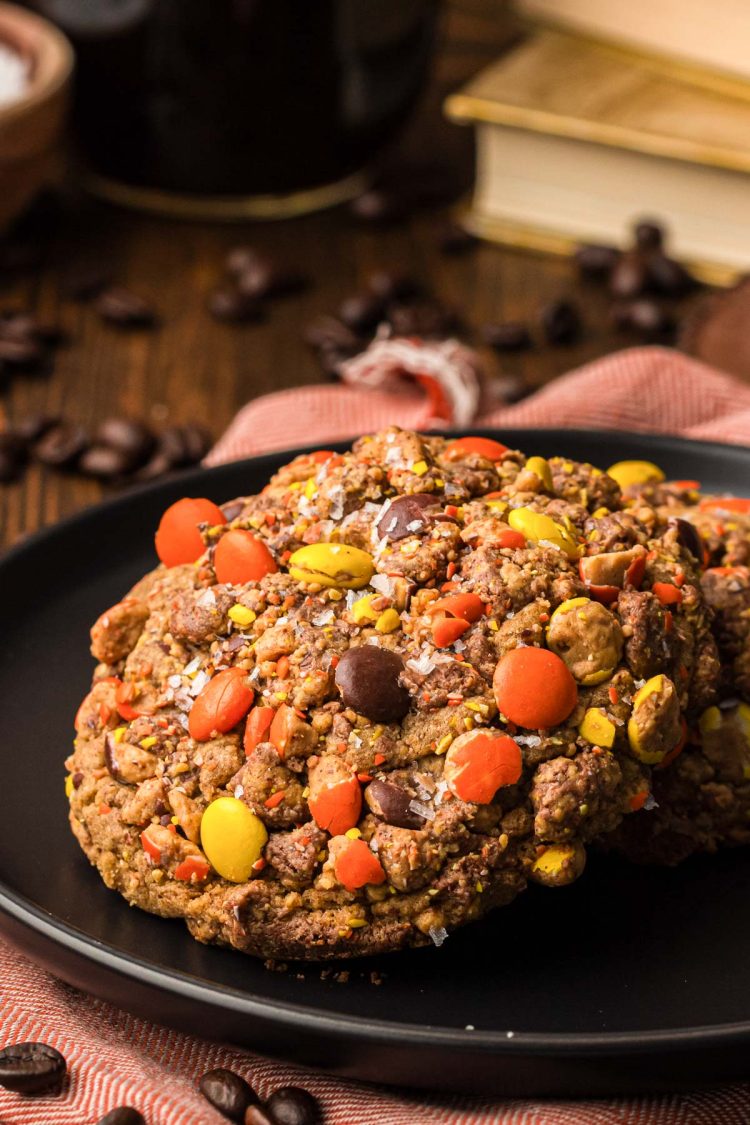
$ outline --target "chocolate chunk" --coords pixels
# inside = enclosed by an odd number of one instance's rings
[[[340,306],[338,312],[339,318],[344,324],[357,333],[363,333],[373,330],[379,322],[384,312],[383,300],[370,293],[363,293],[354,295],[344,300]]]
[[[404,668],[403,659],[389,650],[368,644],[349,649],[341,658],[335,672],[335,682],[341,694],[344,704],[375,722],[388,723],[400,721],[409,710],[410,700],[409,694],[398,679]]]
[[[297,292],[307,287],[308,279],[300,273],[268,258],[257,255],[248,264],[245,269],[236,275],[236,282],[239,292],[247,298],[257,299],[282,296]]]
[[[684,519],[676,517],[669,518],[669,526],[675,528],[677,532],[677,538],[680,544],[698,560],[702,565],[704,558],[704,547],[703,542],[699,533],[693,524]]]
[[[547,342],[552,345],[566,345],[574,342],[581,336],[582,322],[577,308],[570,300],[560,299],[549,304],[541,310],[540,316],[542,331]]]
[[[36,1042],[26,1042],[5,1047],[0,1053],[0,1086],[17,1093],[26,1094],[35,1094],[61,1085],[66,1073],[66,1060],[60,1052],[47,1044]]]
[[[436,506],[438,502],[433,494],[415,494],[395,497],[378,521],[376,527],[379,537],[396,541],[421,532],[429,521],[425,513],[428,508]]]
[[[419,829],[423,827],[424,818],[410,809],[410,805],[413,798],[410,793],[400,786],[392,782],[376,779],[367,786],[364,794],[367,805],[374,814],[385,822],[394,826],[410,829]]]
[[[116,450],[122,454],[130,468],[135,468],[144,462],[154,450],[156,442],[153,434],[144,423],[136,419],[125,417],[110,417],[101,423],[94,435],[94,443]]]
[[[575,262],[582,277],[592,279],[604,279],[609,277],[621,256],[620,250],[613,246],[601,244],[587,244],[579,247],[575,253]]]
[[[663,244],[664,236],[664,228],[660,223],[654,220],[645,219],[640,221],[635,225],[634,232],[635,245],[639,249],[649,251],[660,250]]]
[[[349,208],[352,216],[362,222],[375,224],[395,222],[404,218],[407,210],[404,198],[398,193],[382,189],[371,189],[352,201]]]
[[[322,315],[317,317],[306,326],[303,333],[303,339],[309,346],[317,350],[335,349],[344,354],[354,355],[361,349],[362,343],[359,336],[338,318],[333,316]]]
[[[241,1124],[244,1120],[246,1110],[250,1105],[257,1104],[258,1098],[250,1085],[239,1075],[229,1069],[216,1068],[204,1074],[200,1079],[198,1085],[200,1091],[210,1104],[226,1117]]]
[[[532,339],[527,325],[520,321],[508,321],[482,325],[481,332],[483,342],[501,352],[518,351],[526,350],[532,346]]]
[[[120,1106],[111,1110],[97,1121],[97,1125],[146,1125],[145,1119],[141,1113],[133,1107],[127,1106]]]
[[[476,236],[457,223],[448,222],[438,231],[437,243],[441,252],[448,255],[457,256],[477,248],[479,241]]]
[[[104,445],[94,444],[82,453],[78,462],[78,468],[83,474],[105,480],[115,480],[124,476],[132,467],[132,463],[128,456],[121,450]]]
[[[115,326],[123,328],[142,328],[153,327],[156,322],[156,316],[152,307],[140,296],[123,287],[113,287],[104,290],[97,299],[95,305],[97,311],[103,320]]]
[[[697,283],[690,273],[678,262],[662,254],[655,254],[649,257],[647,264],[647,279],[649,287],[659,294],[671,297],[681,297],[688,293],[696,287]]]
[[[421,287],[415,279],[407,274],[397,270],[383,269],[374,271],[368,278],[368,289],[376,296],[388,303],[416,296],[420,291]]]
[[[49,429],[33,448],[33,456],[43,464],[59,467],[68,467],[73,465],[88,446],[89,440],[87,433],[81,426],[76,423],[63,420]]]
[[[289,1086],[279,1088],[272,1093],[266,1103],[266,1109],[270,1112],[274,1125],[318,1125],[321,1119],[320,1109],[317,1100],[307,1091],[298,1087]]]
[[[215,289],[210,295],[207,302],[208,311],[214,319],[225,322],[236,323],[246,323],[258,321],[263,318],[263,309],[260,301],[256,298],[231,287],[226,286]]]
[[[609,287],[613,296],[624,299],[632,299],[642,294],[647,287],[648,281],[647,267],[644,259],[640,254],[633,252],[628,252],[621,257],[612,270],[609,281]]]

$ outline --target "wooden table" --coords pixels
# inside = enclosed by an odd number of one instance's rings
[[[446,257],[436,246],[436,212],[422,213],[387,229],[359,226],[343,208],[282,223],[227,226],[169,221],[119,210],[86,198],[70,204],[38,270],[2,287],[1,306],[28,308],[43,321],[58,321],[70,336],[71,346],[58,351],[53,373],[48,377],[16,376],[0,389],[2,412],[8,420],[31,409],[65,414],[91,427],[109,414],[137,414],[155,422],[202,420],[219,436],[241,404],[260,393],[324,378],[315,359],[301,339],[301,329],[315,314],[335,311],[342,298],[358,289],[373,268],[397,266],[415,275],[446,302],[460,308],[470,325],[510,318],[534,319],[544,301],[571,293],[582,301],[586,325],[582,341],[568,348],[537,347],[528,353],[493,362],[505,371],[521,373],[532,385],[540,385],[563,371],[629,342],[609,328],[606,298],[595,290],[580,288],[571,263],[484,245],[461,257]],[[495,0],[453,0],[445,12],[444,35],[431,85],[400,147],[412,157],[444,158],[457,167],[468,190],[473,160],[470,132],[440,120],[441,99],[496,55],[511,34]],[[307,292],[271,303],[266,323],[238,327],[215,322],[205,310],[206,296],[220,278],[227,249],[245,242],[303,268],[315,281]],[[0,542],[7,546],[35,529],[100,499],[107,490],[97,482],[33,466],[18,483],[0,486]],[[91,307],[64,299],[64,279],[71,262],[89,259],[110,264],[117,281],[153,302],[162,320],[158,330],[126,332],[102,323]]]

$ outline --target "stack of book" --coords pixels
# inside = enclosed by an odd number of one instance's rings
[[[477,171],[474,200],[466,222],[480,236],[540,250],[565,252],[584,240],[625,244],[633,219],[654,215],[671,227],[673,253],[687,260],[704,280],[722,283],[750,269],[750,9],[746,0],[574,0],[516,0],[522,15],[539,21],[521,43],[447,100],[446,111],[453,120],[474,124],[477,132]]]

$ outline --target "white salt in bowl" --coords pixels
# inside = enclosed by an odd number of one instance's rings
[[[0,2],[0,232],[5,229],[44,184],[53,178],[56,173],[73,66],[73,51],[66,37],[45,19],[12,4]]]

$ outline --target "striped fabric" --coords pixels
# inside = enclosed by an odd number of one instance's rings
[[[70,1079],[60,1094],[27,1099],[0,1089],[0,1125],[91,1125],[110,1108],[127,1103],[141,1109],[149,1125],[219,1125],[223,1120],[195,1091],[196,1078],[214,1066],[227,1066],[246,1076],[264,1097],[278,1085],[293,1083],[307,1087],[322,1100],[326,1125],[689,1125],[746,1125],[750,1118],[750,1086],[736,1085],[692,1094],[578,1102],[484,1101],[469,1098],[412,1096],[305,1072],[290,1065],[172,1031],[130,1015],[66,986],[0,942],[0,1045],[38,1038],[59,1048],[68,1060]],[[561,378],[523,403],[483,413],[476,421],[483,425],[588,427],[628,431],[673,432],[696,438],[750,444],[750,387],[676,353],[658,348],[639,348],[615,354]],[[419,388],[405,384],[399,391],[367,391],[347,386],[304,387],[272,394],[244,407],[208,459],[211,464],[313,441],[321,444],[395,422],[410,429],[431,427],[430,399]]]

